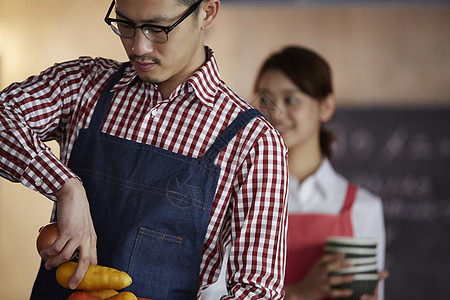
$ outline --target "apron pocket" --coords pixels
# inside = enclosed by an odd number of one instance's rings
[[[130,264],[128,269],[128,273],[132,278],[133,282],[130,288],[137,296],[142,297],[158,299],[165,299],[167,294],[170,281],[176,276],[177,262],[181,260],[182,248],[182,238],[177,236],[169,235],[163,233],[140,227],[136,238],[130,260]]]

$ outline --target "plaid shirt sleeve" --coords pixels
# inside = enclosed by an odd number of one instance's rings
[[[284,293],[285,258],[286,240],[287,212],[288,181],[287,162],[287,150],[278,133],[274,130],[267,130],[257,143],[243,163],[242,170],[247,170],[241,187],[238,192],[233,208],[232,225],[231,232],[233,243],[230,253],[229,264],[232,274],[227,283],[233,294],[221,299],[283,299]]]
[[[57,158],[43,141],[54,139],[59,139],[61,130],[65,122],[69,121],[72,100],[76,98],[76,87],[81,79],[81,66],[74,61],[52,67],[38,75],[30,77],[22,83],[14,83],[0,93],[0,145],[0,171],[1,175],[12,181],[18,181],[30,188],[55,200],[54,193],[59,190],[67,180],[77,176]],[[72,72],[68,74],[64,68],[72,64]]]

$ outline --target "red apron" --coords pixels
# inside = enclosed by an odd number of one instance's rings
[[[300,214],[289,214],[287,238],[287,250],[286,273],[285,284],[289,285],[297,282],[304,277],[317,260],[324,254],[324,246],[326,238],[330,236],[353,236],[353,230],[351,220],[351,209],[356,196],[357,188],[355,185],[349,183],[344,204],[339,215],[320,214]]]

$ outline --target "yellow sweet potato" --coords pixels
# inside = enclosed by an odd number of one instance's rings
[[[76,289],[89,290],[105,290],[110,289],[117,290],[122,289],[128,286],[132,283],[131,277],[125,272],[112,268],[96,265],[90,265],[81,282]],[[69,288],[68,283],[71,277],[77,268],[78,264],[74,262],[68,262],[59,266],[56,272],[56,279],[59,284],[65,288]]]
[[[116,295],[106,299],[107,300],[137,300],[137,298],[133,293],[129,292],[122,292]]]
[[[115,290],[111,289],[107,289],[109,290],[85,290],[85,292],[100,299],[106,299],[108,298],[116,295],[120,293]]]

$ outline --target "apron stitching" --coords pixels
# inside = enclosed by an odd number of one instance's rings
[[[86,134],[85,137],[89,137],[98,138],[109,141],[109,142],[121,145],[130,148],[143,150],[148,152],[152,152],[163,155],[167,157],[187,163],[191,165],[197,166],[209,170],[214,171],[216,165],[210,166],[206,165],[202,163],[198,164],[187,160],[193,159],[201,162],[201,158],[196,158],[188,156],[174,152],[161,148],[156,148],[164,151],[148,148],[151,147],[157,147],[150,145],[146,144],[142,144],[142,147],[130,145],[125,145],[130,142],[135,143],[139,143],[134,141],[123,138],[123,141],[117,141],[111,140],[111,137],[115,138],[115,136],[111,136],[102,132],[100,133],[109,136],[107,137],[100,136],[99,138],[96,134]],[[171,153],[169,154],[175,154],[183,157],[174,157],[170,155],[163,152],[168,151]]]
[[[167,195],[166,189],[150,186],[140,184],[124,180],[116,177],[110,176],[97,172],[85,169],[79,168],[77,170],[79,174],[83,174],[89,177],[96,178],[103,181],[116,184],[133,190],[160,195]],[[179,201],[187,203],[200,208],[205,209],[204,202],[198,200],[186,194],[177,193],[172,191],[169,191],[171,197]],[[208,197],[211,193],[211,183],[207,193]],[[187,201],[182,199],[188,197],[192,202]],[[93,175],[101,175],[104,177],[99,177]]]
[[[155,237],[162,240],[165,240],[179,244],[183,241],[183,238],[179,236],[175,236],[166,234],[161,232],[151,230],[141,226],[138,233],[143,235]]]
[[[133,249],[131,253],[130,259],[130,263],[129,270],[130,268],[130,273],[132,273],[134,272],[135,258],[134,260],[135,249],[137,252],[140,247],[140,243],[141,245],[142,238],[139,234],[139,232],[138,231],[138,235],[136,239],[136,243],[134,244]]]

